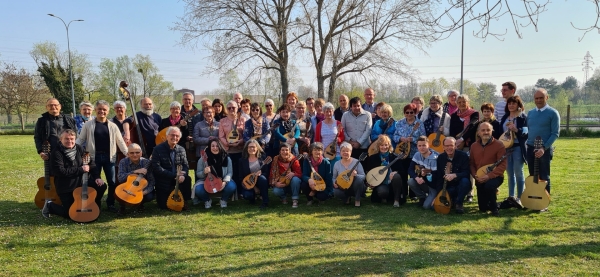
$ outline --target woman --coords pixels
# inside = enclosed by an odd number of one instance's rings
[[[286,195],[290,193],[292,200],[292,208],[298,208],[298,203],[301,183],[302,173],[300,167],[300,162],[296,159],[292,153],[290,145],[284,143],[280,147],[279,155],[275,156],[272,163],[270,172],[269,181],[270,184],[273,188],[273,193],[279,197],[285,206],[287,203]],[[284,177],[290,182],[286,186],[286,182],[280,182],[280,177]],[[285,172],[291,167],[290,171],[284,176]]]
[[[375,117],[373,119],[373,123],[374,123],[378,120],[382,118],[380,112],[381,114],[381,107],[387,103],[384,102],[380,102],[376,104],[375,109]]]
[[[425,130],[427,136],[438,131],[440,124],[444,130],[440,133],[445,136],[449,136],[450,119],[450,115],[441,108],[442,104],[442,97],[439,95],[433,95],[429,101],[429,107],[424,109],[422,115],[420,119],[423,123]],[[441,118],[444,117],[444,122],[439,122],[443,119]]]
[[[279,126],[273,131],[273,135],[275,139],[274,144],[274,149],[279,149],[281,144],[286,143],[290,145],[294,150],[296,146],[296,139],[298,139],[300,135],[300,130],[296,124],[296,120],[291,118],[291,112],[293,107],[286,103],[279,108],[279,112],[280,118],[275,120],[273,124],[279,124]],[[288,138],[283,135],[290,133],[292,134],[292,138]]]
[[[290,105],[291,107],[295,107],[299,100],[297,95],[295,92],[291,91],[290,93],[289,91],[286,97],[286,103]],[[293,119],[297,119],[297,115],[295,110],[292,110],[291,117]]]
[[[242,136],[246,120],[238,115],[238,107],[235,101],[232,100],[227,103],[228,116],[219,121],[219,128],[218,135],[222,146],[228,154],[233,163],[234,172],[233,173],[233,179],[239,183],[238,166],[238,162],[242,155],[244,143]],[[239,139],[229,142],[228,135],[233,129],[236,129]]]
[[[448,102],[443,105],[443,111],[451,115],[457,111],[458,110],[457,97],[459,96],[459,92],[455,90],[451,90],[447,92]]]
[[[262,201],[260,208],[263,209],[268,207],[269,199],[268,192],[269,184],[266,177],[263,174],[261,160],[267,157],[257,141],[253,139],[249,139],[246,143],[243,150],[242,157],[239,161],[240,179],[242,179],[251,174],[256,174],[258,177],[255,187],[251,189],[247,189],[242,186],[241,195],[242,193],[244,199],[248,199],[251,205],[255,203],[256,189],[259,191]]]
[[[206,155],[206,163],[203,158],[200,158],[197,165],[196,174],[196,178],[197,180],[192,191],[192,197],[194,205],[197,205],[200,201],[204,201],[206,209],[211,208],[212,204],[212,200],[209,194],[204,187],[204,183],[208,173],[212,172],[216,177],[221,178],[224,188],[223,187],[220,203],[221,208],[227,208],[227,201],[235,193],[236,185],[232,178],[232,162],[225,150],[220,146],[218,139],[214,138],[209,141],[210,148],[205,151]]]
[[[513,151],[507,158],[507,171],[509,190],[509,197],[515,200],[520,204],[520,200],[524,187],[524,179],[523,166],[526,162],[526,156],[525,143],[528,137],[527,124],[527,115],[523,112],[524,108],[523,102],[519,96],[512,96],[507,99],[507,104],[505,108],[505,113],[500,122],[504,132],[511,130],[515,135],[513,146],[509,149]],[[517,192],[515,196],[515,186],[516,184]]]
[[[265,106],[265,113],[263,113],[263,120],[266,121],[271,127],[274,120],[277,115],[274,111],[273,113],[274,105],[274,101],[271,99],[267,99],[264,104]],[[274,137],[275,136],[271,135],[267,145],[264,150],[268,156],[273,157],[276,155],[276,150],[272,147],[274,147],[273,142],[274,144]]]
[[[399,172],[402,182],[402,195],[407,195],[408,170],[413,157],[417,150],[417,146],[416,144],[418,137],[426,135],[424,127],[421,121],[417,117],[417,106],[411,103],[403,107],[404,119],[396,121],[396,129],[393,138],[395,143],[404,143],[410,145],[410,150],[406,158],[403,158],[398,161],[400,168]],[[400,204],[404,204],[407,199],[405,198],[400,199]],[[416,197],[413,191],[409,197]],[[416,127],[417,123],[420,126]]]
[[[131,144],[131,141],[127,138],[124,137],[125,134],[124,129],[126,123],[129,124],[132,122],[131,117],[127,117],[126,112],[126,107],[127,109],[125,102],[121,101],[115,101],[113,104],[113,108],[115,111],[115,115],[111,120],[111,122],[115,123],[119,129],[124,140],[127,145]],[[127,128],[129,128],[129,125],[126,125]]]
[[[341,122],[337,121],[333,118],[334,108],[333,104],[328,102],[323,106],[322,110],[324,114],[324,118],[321,122],[316,125],[315,132],[314,141],[322,143],[325,147],[329,146],[332,142],[336,141],[336,153],[334,158],[329,162],[333,166],[340,158],[340,144],[345,140],[344,133]]]
[[[207,107],[203,109],[203,114],[204,120],[199,122],[194,126],[193,137],[194,143],[196,146],[196,157],[200,157],[200,153],[208,147],[209,141],[214,139],[218,139],[219,128],[220,124],[219,123],[214,116],[215,116],[215,107]]]
[[[299,153],[303,153],[308,152],[308,148],[310,144],[314,132],[314,128],[312,125],[312,121],[307,117],[306,110],[306,104],[304,101],[300,101],[295,104],[296,118],[298,123],[298,127],[300,130],[300,136],[297,141],[298,143]],[[305,151],[299,151],[303,149]]]
[[[383,181],[379,186],[374,187],[366,183],[367,186],[373,189],[371,196],[371,202],[376,203],[384,203],[388,201],[394,201],[393,207],[397,207],[406,202],[406,189],[401,188],[406,186],[402,179],[398,173],[401,169],[399,162],[397,160],[391,167]],[[375,167],[386,166],[396,158],[396,154],[392,153],[393,151],[390,138],[386,135],[381,135],[378,140],[379,150],[379,154],[369,156],[364,163],[364,172],[368,172]]]
[[[219,121],[227,116],[227,112],[223,104],[220,99],[214,99],[213,103],[212,101],[212,106],[214,109],[213,114],[214,112],[214,120],[218,122]]]
[[[159,126],[159,132],[162,130],[171,126],[176,126],[180,128],[181,134],[181,138],[178,143],[181,146],[185,148],[186,138],[190,135],[187,127],[187,121],[182,119],[184,118],[181,115],[181,105],[178,101],[173,101],[170,105],[170,116],[166,118],[162,119],[161,123]]]
[[[495,118],[494,113],[494,105],[490,103],[484,103],[481,107],[480,109],[483,116],[483,119],[479,122],[487,122],[491,124],[493,129],[492,136],[496,139],[498,139],[503,132],[499,121]]]
[[[362,166],[358,160],[351,157],[352,147],[348,142],[343,142],[340,146],[341,158],[333,167],[333,174],[332,178],[334,181],[334,195],[338,198],[343,200],[348,205],[352,196],[355,196],[355,207],[360,207],[361,196],[365,189],[364,183],[365,177],[365,173]],[[352,169],[356,164],[356,168],[350,173],[354,178],[350,187],[346,189],[342,189],[335,181],[342,172]]]
[[[240,117],[242,117],[246,120],[250,119],[250,107],[251,103],[250,99],[246,99],[248,98],[244,99],[240,102]]]
[[[254,139],[260,144],[261,148],[265,146],[270,139],[271,135],[269,129],[269,125],[267,121],[262,117],[262,109],[258,103],[252,103],[250,109],[250,119],[246,121],[244,130],[243,134],[243,138],[246,143],[257,136],[259,137]]]
[[[471,122],[475,122],[481,118],[478,112],[470,107],[469,99],[468,95],[459,95],[456,101],[458,108],[457,112],[451,113],[450,130],[450,135],[455,137],[464,130],[466,129],[465,133],[463,133],[462,137],[457,139],[456,142],[457,149],[469,153],[470,145],[476,142],[477,127],[476,124],[470,124]],[[473,190],[471,190],[467,196],[466,201],[470,203],[473,201]],[[474,180],[470,177],[473,188],[474,185]]]
[[[301,188],[307,199],[307,205],[309,206],[313,204],[313,197],[316,197],[318,201],[324,201],[332,197],[333,197],[333,187],[331,169],[331,165],[329,161],[323,157],[324,147],[322,143],[318,142],[315,142],[311,144],[309,151],[309,157],[303,161],[302,172],[303,170]],[[317,191],[315,188],[316,183],[311,177],[312,167],[320,175],[326,186],[323,191]],[[331,111],[333,115],[333,110],[331,110]]]
[[[95,119],[93,115],[92,117],[93,105],[88,101],[84,101],[80,103],[79,107],[80,111],[80,115],[75,116],[75,120],[78,133],[80,133],[81,130],[83,126],[87,121]]]
[[[323,119],[324,121],[325,116],[323,111],[323,107],[325,103],[323,99],[319,98],[314,101],[314,107],[316,115],[311,118],[312,123],[311,121],[312,126],[317,126]]]
[[[374,142],[378,139],[380,135],[385,134],[392,137],[395,132],[396,128],[396,121],[392,118],[393,114],[393,110],[391,106],[387,104],[383,104],[378,111],[378,116],[380,119],[375,122],[372,129],[371,136],[371,141]],[[395,147],[395,143],[392,142],[392,146]]]

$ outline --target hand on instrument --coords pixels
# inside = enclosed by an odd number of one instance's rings
[[[141,168],[139,169],[138,169],[134,171],[133,172],[133,173],[140,174],[145,174],[143,175],[147,174],[147,169],[145,168]]]
[[[336,189],[339,188],[337,184],[338,183],[334,183],[333,185],[335,189],[336,187]]]
[[[84,172],[89,172],[89,165],[83,165],[82,168]]]
[[[534,152],[535,157],[537,158],[541,158],[544,154],[545,153],[544,149],[535,149]]]
[[[185,120],[181,120],[179,124],[182,126],[187,126],[187,121]]]
[[[465,139],[461,138],[457,140],[456,139],[455,145],[457,146],[461,144],[464,140]]]
[[[475,180],[479,183],[484,183],[488,181],[490,180],[488,179],[490,179],[488,175],[483,175],[485,176],[479,177],[475,176]]]
[[[315,185],[315,181],[313,179],[309,179],[308,182],[309,185],[312,190],[314,190]]]
[[[98,186],[102,186],[104,185],[104,181],[101,179],[99,178],[95,180],[95,182]]]
[[[50,157],[46,154],[42,152],[41,154],[40,152],[40,157],[44,160],[48,160],[49,158]]]
[[[260,176],[261,174],[261,170],[257,171],[255,174],[256,176]]]
[[[184,182],[185,178],[184,176],[179,176],[178,179],[179,183],[180,183]]]
[[[445,180],[450,181],[454,180],[455,179],[457,175],[455,174],[445,174],[444,177]]]
[[[353,170],[351,174],[352,178],[353,177],[357,175],[357,171],[355,170]]]
[[[295,176],[294,172],[290,172],[286,175],[286,179],[290,180]]]
[[[210,167],[205,167],[204,172],[206,174],[210,173],[211,170]]]
[[[423,184],[424,182],[423,178],[419,177],[416,177],[415,180],[419,185]]]
[[[390,181],[397,172],[396,171],[392,171],[390,174],[389,180],[390,178]]]

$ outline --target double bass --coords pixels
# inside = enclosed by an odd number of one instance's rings
[[[131,139],[131,141],[139,144],[142,150],[143,157],[148,158],[149,156],[146,150],[144,141],[137,116],[134,103],[130,93],[127,89],[128,85],[126,81],[121,81],[119,85],[119,90],[121,91],[122,95],[125,100],[130,102],[130,105],[132,110],[134,122],[130,126],[130,131],[135,127],[136,132],[130,132]]]

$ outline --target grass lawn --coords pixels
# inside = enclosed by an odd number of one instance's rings
[[[297,210],[272,198],[270,209],[262,211],[244,201],[233,202],[224,210],[215,205],[210,211],[198,206],[185,213],[159,211],[154,203],[148,204],[144,214],[129,213],[122,217],[103,211],[98,221],[88,224],[78,224],[59,217],[44,219],[32,200],[37,190],[36,180],[43,175],[43,164],[35,152],[32,136],[0,136],[0,276],[284,276],[575,276],[600,275],[600,211],[594,200],[600,199],[598,163],[600,153],[597,149],[600,139],[559,139],[552,167],[553,200],[549,212],[541,213],[523,210],[501,210],[501,218],[478,213],[475,203],[466,205],[466,215],[442,215],[422,210],[413,202],[399,208],[363,201],[362,207],[345,206],[335,199],[317,206],[306,206],[303,197]],[[506,181],[501,188],[500,199],[507,196]]]

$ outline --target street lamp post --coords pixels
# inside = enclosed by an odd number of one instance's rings
[[[72,22],[77,21],[85,21],[81,19],[74,20],[70,20],[68,24],[60,17],[56,16],[53,14],[48,14],[49,16],[57,18],[61,20],[64,25],[66,29],[67,34],[68,50],[69,67],[70,75],[70,81],[72,97],[72,102],[73,108],[72,112],[74,116],[76,113],[76,107],[74,95],[74,90],[73,77],[72,68],[71,55],[70,48],[69,31],[69,27]]]

